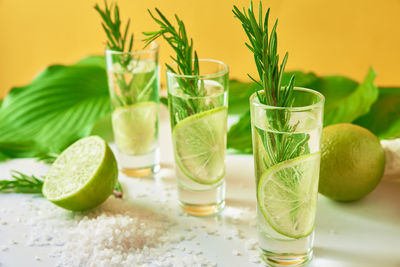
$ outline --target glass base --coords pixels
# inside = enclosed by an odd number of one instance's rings
[[[199,191],[193,191],[178,185],[178,191],[179,203],[183,211],[188,214],[194,216],[209,216],[218,214],[224,209],[225,205],[225,181],[216,187],[209,190]]]
[[[260,255],[264,262],[271,266],[302,266],[308,263],[312,258],[313,254],[313,250],[314,232],[307,236],[303,238],[299,239],[295,239],[289,238],[286,240],[270,238],[265,233],[259,232],[259,243],[260,247],[261,255]]]
[[[136,178],[153,176],[154,174],[158,173],[160,169],[160,165],[155,165],[151,167],[139,168],[132,168],[128,169],[128,168],[121,169],[121,172],[130,177],[136,177]]]
[[[130,177],[147,177],[159,172],[160,168],[159,151],[159,147],[157,149],[147,154],[134,156],[126,154],[122,152],[118,151],[117,155],[118,163],[120,170],[125,174]]]
[[[261,249],[261,257],[263,260],[267,265],[276,267],[277,266],[303,266],[307,264],[307,263],[311,261],[313,254],[313,250],[311,249],[306,253],[299,254],[285,253],[281,253],[279,254]]]

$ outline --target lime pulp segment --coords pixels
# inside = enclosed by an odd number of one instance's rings
[[[279,163],[266,170],[259,181],[257,191],[258,205],[265,219],[275,231],[283,235],[293,238],[301,238],[310,234],[313,230],[315,221],[320,159],[320,152],[299,157]]]
[[[156,102],[141,102],[133,105],[117,107],[112,115],[112,119],[115,141],[118,149],[122,152],[131,155],[140,155],[148,153],[155,149],[157,140],[158,105]]]
[[[220,181],[225,176],[225,162],[227,107],[220,107],[214,109],[202,112],[186,118],[178,123],[175,127],[173,133],[176,161],[178,166],[185,175],[190,179],[201,184],[214,184]]]

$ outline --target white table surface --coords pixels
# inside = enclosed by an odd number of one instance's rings
[[[166,109],[162,107],[160,128],[161,158],[163,168],[156,180],[127,178],[120,173],[120,180],[125,190],[125,200],[135,202],[142,193],[150,188],[156,193],[149,197],[141,197],[140,202],[154,208],[167,188],[174,188],[168,196],[170,208],[174,211],[170,215],[179,221],[183,232],[185,226],[192,224],[204,225],[216,232],[225,233],[220,235],[208,234],[203,230],[198,230],[194,239],[184,241],[185,246],[202,252],[203,256],[219,266],[263,266],[262,262],[253,262],[257,254],[257,250],[247,250],[245,242],[256,238],[255,217],[256,202],[252,155],[228,155],[226,161],[226,179],[227,187],[226,208],[220,216],[209,218],[198,218],[183,216],[177,205],[173,164],[170,130]],[[385,267],[400,266],[400,182],[392,177],[384,177],[378,187],[364,199],[351,203],[338,203],[319,195],[315,234],[314,260],[308,266],[336,266]],[[30,195],[16,194],[0,194],[0,267],[19,266],[55,266],[55,259],[48,256],[51,247],[28,246],[26,239],[30,232],[29,226],[25,222],[15,219],[26,212],[29,206],[19,204],[24,201],[42,202],[47,200]],[[29,174],[44,175],[48,167],[31,159],[17,159],[0,164],[0,178],[8,178],[10,170],[15,169]],[[228,238],[226,233],[239,228],[241,234]],[[177,251],[176,255],[185,255],[185,251]]]

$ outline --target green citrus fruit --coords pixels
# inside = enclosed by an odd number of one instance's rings
[[[372,133],[366,129],[359,126],[347,123],[343,123],[328,126],[323,129],[321,150],[322,152],[319,192],[324,195],[335,200],[344,201],[351,201],[360,199],[372,191],[379,183],[383,174],[385,165],[385,154],[378,138]]]
[[[279,163],[266,170],[262,176],[258,184],[257,191],[258,205],[265,219],[271,226],[275,230],[279,233],[288,237],[295,238],[301,238],[308,235],[313,231],[315,221],[318,186],[319,167],[320,157],[320,153],[313,153]]]
[[[44,196],[50,201],[57,205],[66,209],[77,211],[86,210],[95,207],[105,201],[113,191],[118,178],[118,168],[116,160],[113,153],[104,140],[96,136],[90,136],[77,141],[66,149],[62,153],[51,166],[47,174],[44,182],[43,191]]]
[[[184,119],[177,124],[174,129],[173,134],[175,149],[175,154],[177,165],[185,175],[195,182],[202,184],[214,184],[221,180],[225,174],[225,159],[226,137],[226,127],[227,111],[226,107],[221,107],[199,113]]]
[[[140,155],[148,153],[152,151],[156,148],[158,111],[158,104],[155,102],[141,102],[136,104],[127,106],[123,106],[116,108],[112,115],[112,121],[115,140],[117,147],[120,151],[130,155]]]

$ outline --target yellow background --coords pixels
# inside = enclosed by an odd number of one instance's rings
[[[282,58],[284,50],[289,52],[288,70],[298,69],[315,72],[322,75],[329,74],[345,75],[360,81],[372,65],[378,73],[377,85],[400,85],[400,0],[334,0],[270,0],[263,2],[265,7],[270,6],[272,18],[279,18],[278,30],[279,48]],[[100,18],[93,8],[96,1],[86,0],[0,0],[0,97],[4,96],[12,87],[25,85],[31,81],[35,74],[51,63],[70,64],[88,55],[103,54],[105,35],[100,25]],[[156,30],[156,26],[147,13],[146,8],[159,7],[169,19],[175,12],[184,20],[189,34],[194,40],[196,48],[201,58],[214,58],[225,62],[231,67],[231,77],[235,78],[246,79],[246,73],[254,73],[255,69],[251,54],[243,44],[246,38],[238,20],[233,18],[231,5],[248,6],[249,1],[207,0],[119,0],[123,22],[129,17],[133,20],[133,27],[136,37],[140,37],[142,31]],[[171,50],[166,46],[165,42],[161,42],[161,63],[170,62],[169,57]],[[98,1],[103,7],[103,1]]]

